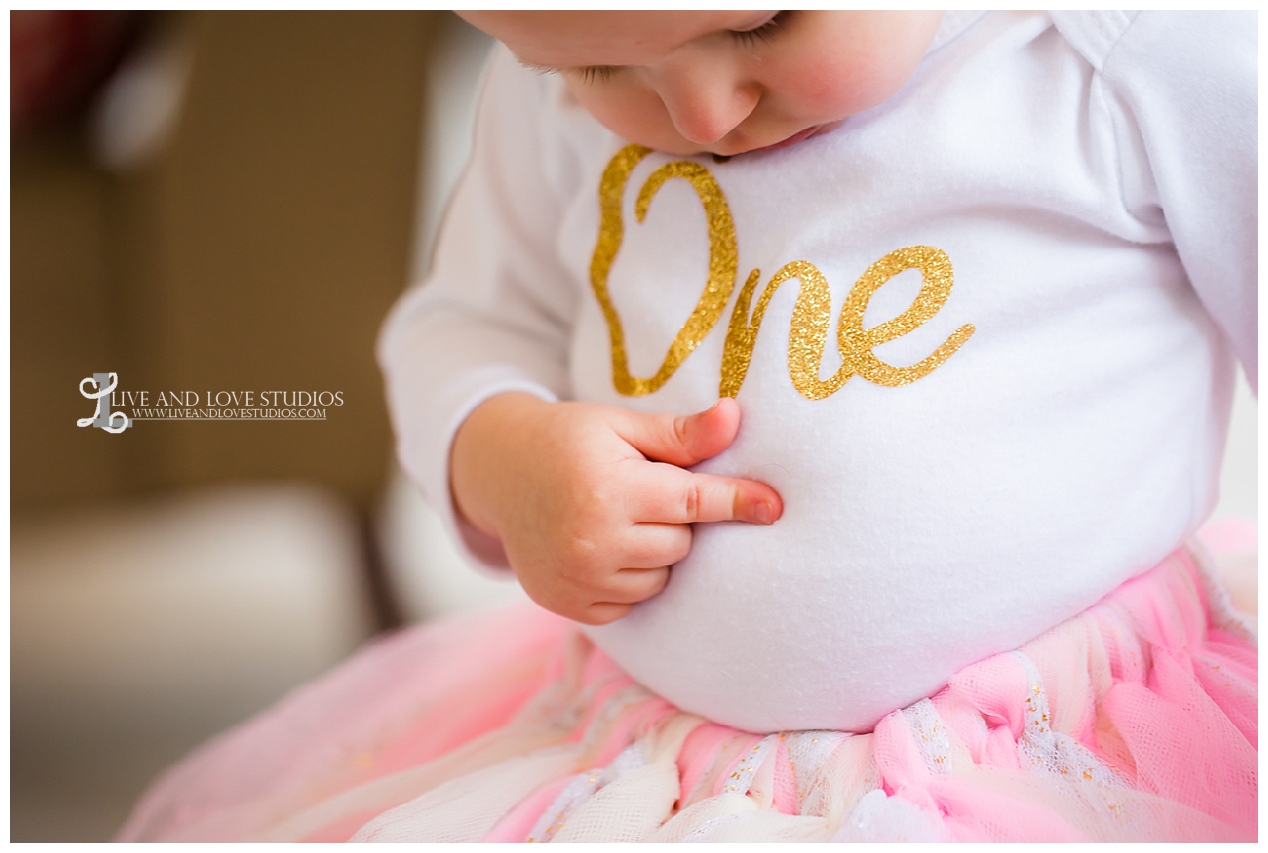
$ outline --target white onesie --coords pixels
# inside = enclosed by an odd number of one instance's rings
[[[737,156],[679,158],[629,146],[588,117],[558,78],[533,74],[500,49],[486,72],[473,159],[448,210],[430,277],[400,301],[379,346],[404,464],[478,560],[505,564],[498,545],[454,519],[447,484],[448,445],[457,426],[480,401],[507,390],[682,414],[703,410],[723,394],[736,396],[744,415],[736,444],[696,470],[764,480],[783,495],[785,514],[775,526],[697,525],[692,553],[674,568],[668,588],[620,621],[587,631],[630,674],[684,709],[748,730],[868,729],[884,714],[933,693],[960,667],[1019,645],[1084,609],[1182,544],[1214,507],[1236,355],[1256,385],[1257,165],[1256,21],[1253,14],[949,13],[923,61],[900,93],[835,130],[781,150]]]

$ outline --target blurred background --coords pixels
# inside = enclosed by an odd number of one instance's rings
[[[431,513],[397,471],[373,344],[380,323],[403,288],[426,270],[437,221],[469,149],[475,90],[489,41],[447,12],[11,12],[11,309],[10,830],[12,842],[109,840],[153,776],[196,745],[334,665],[375,634],[522,595],[514,584],[487,579],[462,564]],[[81,378],[102,371],[119,372],[121,389],[340,389],[346,402],[324,421],[144,422],[117,436],[75,425],[93,406],[77,392]],[[1240,379],[1217,517],[1256,518],[1257,418],[1255,401]]]
[[[380,323],[403,288],[425,268],[436,221],[469,146],[474,91],[489,42],[449,13],[11,12],[11,702],[11,840],[109,840],[148,781],[196,745],[336,664],[374,633],[521,593],[514,584],[494,582],[463,567],[418,496],[399,478],[373,345]],[[82,377],[116,371],[124,389],[341,389],[345,403],[324,421],[137,422],[121,436],[75,426],[94,406],[77,392]]]

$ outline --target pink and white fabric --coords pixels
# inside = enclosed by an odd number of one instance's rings
[[[1227,603],[1196,548],[1176,552],[1087,611],[1014,651],[996,655],[960,671],[937,695],[885,716],[871,732],[795,731],[759,735],[686,714],[633,681],[571,624],[530,604],[414,629],[366,649],[339,670],[295,693],[269,712],[213,741],[162,778],[138,805],[118,840],[421,841],[1074,841],[1247,841],[1257,835],[1257,650],[1252,634]]]

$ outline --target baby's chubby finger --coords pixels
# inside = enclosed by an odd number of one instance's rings
[[[707,410],[686,416],[626,412],[615,427],[622,438],[649,459],[682,467],[689,467],[714,456],[731,445],[737,434],[740,422],[740,407],[732,398],[722,398]]]
[[[759,524],[771,524],[780,518],[783,510],[782,499],[773,488],[757,481],[688,472],[670,465],[655,465],[649,473],[636,506],[631,508],[638,521],[674,524],[687,524],[704,522],[737,521]]]
[[[782,514],[782,500],[777,492],[768,485],[756,481],[690,473],[691,482],[684,488],[682,506],[685,523],[728,521],[738,521],[764,525],[774,523]]]
[[[561,614],[583,624],[596,625],[608,624],[627,615],[634,605],[608,602],[599,602],[587,606],[581,609],[575,614]]]
[[[625,568],[618,571],[604,584],[604,589],[599,596],[602,601],[620,604],[633,604],[649,599],[663,590],[669,581],[670,570],[666,565],[658,568]]]
[[[621,538],[621,545],[616,557],[626,569],[656,568],[671,565],[681,560],[689,553],[693,536],[691,527],[681,523],[644,523],[635,523],[625,531]]]

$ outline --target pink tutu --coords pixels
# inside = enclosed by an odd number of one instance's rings
[[[1192,552],[1183,549],[1081,614],[1020,648],[967,667],[934,696],[886,716],[870,734],[810,731],[754,735],[683,713],[632,681],[566,621],[528,604],[410,630],[368,647],[322,680],[299,689],[261,716],[213,740],[162,777],[137,805],[119,840],[614,841],[835,841],[922,840],[1007,841],[1249,841],[1257,836],[1257,648],[1254,638]]]

